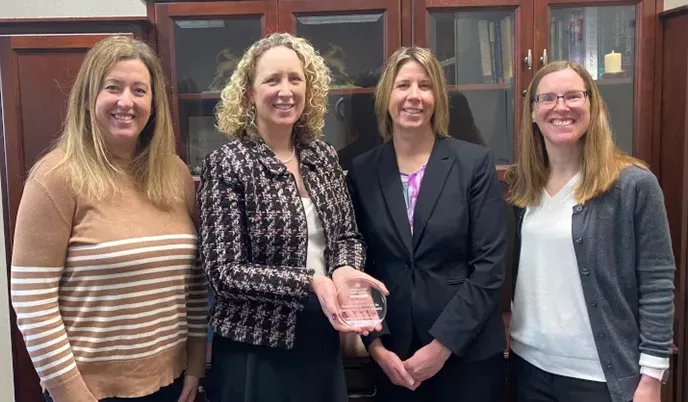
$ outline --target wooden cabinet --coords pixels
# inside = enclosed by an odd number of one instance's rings
[[[661,24],[657,50],[658,56],[655,71],[655,80],[657,93],[655,108],[657,112],[656,139],[659,144],[661,159],[658,169],[659,180],[664,192],[674,254],[677,268],[675,282],[675,322],[674,341],[678,348],[678,354],[673,356],[671,364],[673,372],[670,384],[666,387],[663,400],[675,402],[688,400],[688,361],[686,353],[688,349],[688,159],[688,5],[684,7],[665,12],[660,15]]]
[[[8,277],[11,258],[11,251],[15,219],[27,172],[61,132],[69,91],[87,51],[100,40],[115,33],[133,36],[144,39],[148,37],[150,25],[144,20],[132,20],[113,23],[104,20],[87,21],[77,24],[64,21],[25,21],[19,25],[8,21],[0,21],[0,108],[2,112],[0,123],[0,134],[4,148],[0,155],[3,168],[2,183]],[[20,402],[38,402],[43,400],[38,379],[18,328],[13,310],[10,310],[16,400]],[[94,28],[91,32],[86,28]]]
[[[402,13],[400,0],[352,0],[348,1],[320,0],[261,1],[157,4],[155,10],[158,29],[158,46],[169,77],[173,112],[178,130],[178,149],[193,174],[199,174],[201,161],[205,155],[225,142],[226,138],[215,130],[213,113],[221,90],[243,53],[254,41],[271,32],[287,32],[307,38],[324,57],[333,72],[333,84],[330,92],[325,134],[328,141],[338,148],[343,166],[347,168],[353,157],[382,142],[376,134],[376,122],[372,113],[374,88],[385,61],[401,44]]]

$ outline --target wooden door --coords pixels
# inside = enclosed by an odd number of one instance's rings
[[[67,99],[73,83],[88,49],[109,35],[103,34],[75,34],[71,35],[24,35],[0,36],[0,56],[1,108],[3,112],[4,132],[0,133],[4,142],[3,165],[2,190],[5,218],[8,276],[11,263],[11,253],[16,215],[27,172],[33,164],[50,146],[60,133],[66,113]],[[16,400],[22,402],[43,401],[38,379],[17,326],[14,311],[10,310]]]

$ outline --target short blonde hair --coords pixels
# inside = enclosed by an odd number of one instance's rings
[[[448,137],[449,115],[447,88],[441,65],[429,49],[417,47],[401,47],[389,58],[375,90],[375,113],[377,118],[379,132],[385,141],[392,138],[393,121],[388,111],[390,97],[396,77],[401,67],[408,62],[415,61],[423,67],[432,84],[435,105],[431,120],[433,132],[437,135],[443,137]]]
[[[255,111],[249,101],[250,92],[256,76],[256,67],[258,59],[269,49],[280,46],[293,50],[302,63],[306,82],[306,95],[304,111],[294,126],[294,136],[297,141],[306,143],[321,136],[322,132],[327,105],[330,80],[330,72],[323,59],[308,41],[302,38],[295,37],[287,33],[274,33],[254,43],[244,54],[232,75],[228,83],[221,92],[221,100],[217,109],[217,126],[218,130],[234,138],[246,138],[255,139],[259,138],[255,121]]]
[[[117,194],[118,182],[117,176],[123,173],[130,175],[134,180],[139,191],[156,205],[167,207],[183,199],[183,187],[179,182],[178,166],[173,129],[161,63],[154,51],[145,42],[122,36],[113,36],[102,40],[89,50],[82,64],[69,97],[67,113],[62,134],[55,147],[63,151],[63,157],[56,167],[65,166],[68,181],[76,192],[92,200],[100,200]],[[151,77],[152,105],[151,117],[139,136],[137,150],[131,164],[124,171],[111,162],[111,156],[96,120],[95,111],[97,98],[102,89],[107,74],[116,63],[125,60],[140,60],[147,68]]]
[[[540,82],[545,75],[563,70],[572,68],[584,81],[590,104],[590,126],[581,139],[584,143],[581,159],[581,180],[574,192],[575,199],[582,204],[608,191],[618,178],[621,170],[630,165],[647,168],[645,163],[622,152],[614,142],[607,111],[606,105],[593,79],[585,68],[577,62],[557,61],[547,65],[537,72],[526,92],[523,102],[520,137],[518,146],[519,150],[519,162],[507,170],[505,177],[510,189],[509,202],[520,207],[539,204],[542,193],[550,174],[549,162],[542,133],[531,117],[535,106],[534,97]]]

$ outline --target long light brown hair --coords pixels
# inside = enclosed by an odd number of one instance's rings
[[[233,138],[246,138],[255,139],[259,138],[255,121],[255,110],[250,103],[249,97],[256,74],[256,67],[259,57],[270,49],[280,46],[293,50],[301,61],[304,72],[306,84],[306,97],[303,113],[294,125],[293,132],[296,142],[306,143],[321,136],[326,112],[328,91],[331,79],[330,72],[323,59],[306,39],[295,37],[287,33],[275,33],[257,41],[245,52],[232,75],[228,83],[221,92],[221,101],[218,106],[216,115],[218,130]]]
[[[581,180],[574,192],[575,199],[582,204],[607,192],[617,180],[621,171],[629,165],[647,168],[645,163],[622,152],[614,142],[606,105],[593,79],[584,67],[578,63],[565,61],[557,61],[547,65],[537,72],[526,92],[523,102],[520,137],[518,146],[519,152],[519,162],[507,170],[505,179],[509,186],[509,202],[520,207],[536,205],[540,202],[542,190],[547,183],[550,173],[549,162],[542,133],[532,118],[533,111],[536,106],[533,99],[542,78],[549,74],[569,68],[576,72],[584,81],[590,104],[590,126],[579,141],[583,141],[583,150],[581,154]]]
[[[75,191],[92,200],[100,200],[115,195],[121,182],[119,178],[124,174],[132,177],[138,190],[153,203],[162,207],[167,207],[183,199],[183,187],[179,178],[179,169],[175,148],[175,143],[167,95],[160,61],[151,48],[143,42],[125,36],[113,36],[99,42],[89,50],[79,71],[69,97],[66,119],[62,133],[55,147],[63,152],[63,159],[56,165],[65,169],[68,181]],[[138,138],[136,153],[131,163],[124,168],[115,165],[97,123],[95,114],[96,100],[103,87],[106,75],[116,63],[125,60],[140,60],[147,68],[151,76],[152,109],[149,121]]]
[[[449,115],[447,87],[441,65],[429,49],[417,47],[401,47],[389,58],[375,90],[375,111],[378,123],[379,132],[385,141],[392,138],[393,121],[388,111],[390,98],[396,76],[403,65],[411,61],[415,61],[423,67],[431,82],[433,91],[435,105],[431,121],[432,129],[435,135],[443,137],[448,137]]]

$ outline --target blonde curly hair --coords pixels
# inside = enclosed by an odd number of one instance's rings
[[[255,79],[257,61],[266,51],[274,47],[283,46],[294,51],[302,64],[306,82],[306,93],[304,111],[295,124],[293,129],[294,137],[297,142],[306,143],[321,136],[327,107],[327,98],[331,79],[329,69],[320,55],[306,39],[295,37],[287,33],[274,33],[256,42],[245,52],[232,75],[228,83],[221,92],[221,99],[216,112],[218,130],[233,138],[244,138],[255,139],[259,138],[255,121],[255,110],[249,102],[249,94]]]

